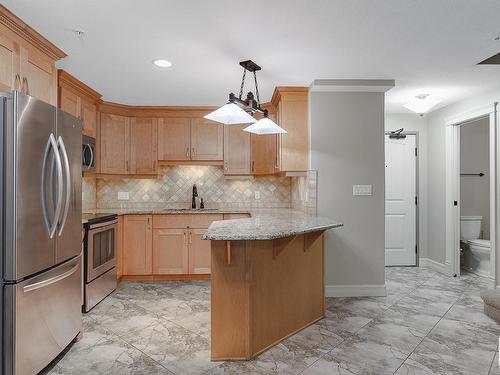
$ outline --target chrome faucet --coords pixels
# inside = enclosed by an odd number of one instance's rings
[[[192,188],[192,209],[196,209],[196,201],[195,199],[198,195],[196,184],[194,184]]]

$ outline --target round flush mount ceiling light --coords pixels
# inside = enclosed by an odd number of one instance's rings
[[[164,59],[155,59],[154,61],[153,59],[153,64],[158,67],[165,68],[171,67],[172,65],[173,64],[169,61]]]

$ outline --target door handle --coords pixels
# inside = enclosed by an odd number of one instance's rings
[[[42,288],[48,286],[64,279],[70,276],[75,273],[79,266],[79,263],[75,265],[70,269],[60,274],[41,281],[35,282],[31,284],[27,285],[23,287],[23,292],[28,292]]]
[[[14,80],[14,90],[16,91],[20,91],[22,86],[21,81],[20,75],[17,73]]]
[[[58,146],[62,152],[62,159],[64,163],[64,169],[66,180],[66,194],[64,206],[64,210],[62,216],[62,221],[57,235],[61,236],[64,227],[66,222],[69,209],[70,202],[71,196],[71,177],[70,170],[69,161],[66,148],[62,137],[60,135],[58,138]]]
[[[49,238],[53,238],[57,228],[59,218],[61,214],[63,194],[63,181],[61,159],[58,150],[58,146],[53,134],[51,133],[47,142],[42,160],[41,179],[41,184],[40,188],[41,194],[41,201],[43,216]],[[47,160],[51,147],[54,154],[54,158],[57,168],[57,181],[58,185],[56,205],[53,221],[51,224],[49,221],[46,203],[46,193],[45,189],[46,171]]]
[[[189,158],[189,147],[187,147],[186,150],[186,157]]]

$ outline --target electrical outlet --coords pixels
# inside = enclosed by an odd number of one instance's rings
[[[83,190],[82,193],[82,201],[85,201],[85,194]]]
[[[129,200],[129,192],[127,192],[119,191],[117,194],[117,199],[120,200]]]
[[[260,200],[260,191],[255,191],[254,196],[255,200]]]

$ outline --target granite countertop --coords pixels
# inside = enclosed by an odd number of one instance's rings
[[[308,214],[301,211],[290,209],[262,209],[258,210],[250,210],[251,218],[217,221],[213,222],[203,236],[204,240],[268,240],[282,238],[306,233],[335,228],[343,226],[343,224],[334,220],[324,217]]]
[[[139,215],[142,214],[146,215],[157,214],[231,214],[250,213],[250,210],[246,209],[220,208],[222,209],[214,208],[195,209],[173,208],[142,209],[132,208],[103,208],[99,209],[82,210],[82,214],[90,214],[107,213],[120,215],[135,214]],[[82,225],[89,221],[83,218],[82,218]]]

